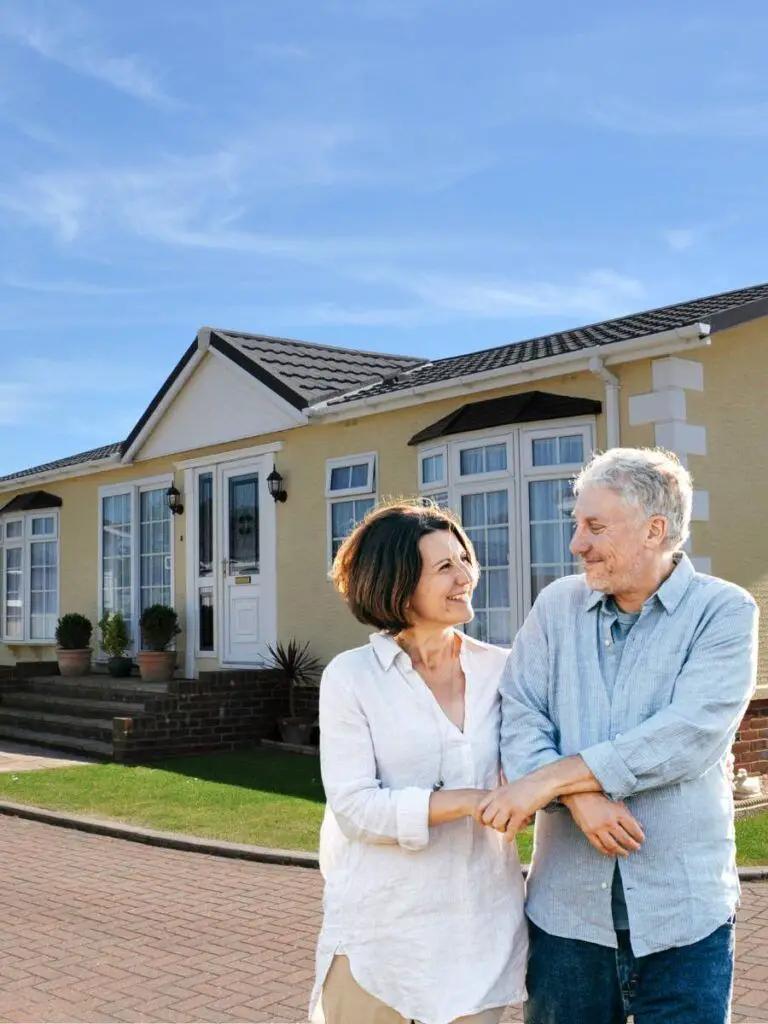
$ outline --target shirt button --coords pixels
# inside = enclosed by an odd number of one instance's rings
[[[604,882],[601,884],[601,888],[604,890],[608,888],[608,886],[606,882]]]
[[[614,738],[617,739],[618,739],[622,737],[622,733],[618,732],[619,733],[616,733]]]

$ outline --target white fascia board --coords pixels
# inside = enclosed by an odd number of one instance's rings
[[[186,365],[181,371],[128,449],[124,453],[121,460],[123,464],[132,463],[135,455],[139,452],[176,397],[190,378],[205,355],[209,347],[210,331],[206,328],[198,333],[196,350]]]
[[[711,345],[709,325],[705,323],[696,323],[690,326],[626,341],[562,354],[511,367],[506,367],[443,382],[412,386],[393,393],[369,398],[363,396],[339,406],[329,406],[322,402],[306,410],[310,420],[334,422],[406,407],[419,403],[425,395],[435,400],[466,395],[474,391],[478,392],[580,372],[590,372],[590,362],[597,351],[604,365],[617,365],[628,362],[659,357]]]

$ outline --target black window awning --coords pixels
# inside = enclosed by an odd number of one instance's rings
[[[18,495],[0,509],[0,515],[62,507],[62,499],[58,496],[42,490],[37,490]]]
[[[409,445],[416,445],[450,435],[515,424],[599,414],[602,410],[601,401],[560,395],[537,391],[531,391],[518,394],[466,404],[415,434],[409,441]]]

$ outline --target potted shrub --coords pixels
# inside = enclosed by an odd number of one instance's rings
[[[148,607],[142,612],[140,620],[141,649],[137,657],[142,680],[153,682],[163,682],[171,679],[176,665],[176,651],[169,649],[175,638],[180,632],[177,613],[173,608],[162,604],[156,604]]]
[[[278,718],[278,726],[282,742],[298,745],[307,745],[317,722],[317,716],[301,716],[297,714],[296,701],[296,690],[302,687],[318,687],[323,665],[309,652],[309,642],[302,645],[293,639],[286,644],[279,642],[275,645],[267,644],[272,667],[279,669],[286,679],[288,694],[288,715]]]
[[[125,654],[130,648],[132,640],[128,632],[127,624],[122,612],[105,612],[99,623],[99,628],[101,632],[101,648],[109,657],[107,663],[107,669],[110,675],[115,678],[124,678],[130,675],[133,665],[132,659]]]
[[[79,613],[67,613],[58,619],[55,634],[57,660],[61,676],[72,677],[90,674],[92,651],[90,645],[92,633],[92,623],[87,617]]]

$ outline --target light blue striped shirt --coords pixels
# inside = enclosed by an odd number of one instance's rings
[[[757,609],[753,598],[738,586],[696,572],[684,553],[673,572],[646,604],[626,641],[611,698],[601,673],[598,643],[610,641],[610,635],[600,636],[596,621],[604,595],[590,589],[581,575],[562,578],[544,589],[516,638],[502,678],[502,762],[507,779],[513,780],[561,757],[580,753],[609,796],[625,802],[647,836],[640,851],[618,860],[626,901],[633,952],[639,956],[701,940],[725,922],[733,913],[740,893],[735,858],[732,793],[725,760],[756,681]],[[611,912],[612,878],[617,861],[595,851],[562,805],[537,815],[534,852],[528,884],[527,913],[533,922],[551,934],[615,947],[617,943]]]

